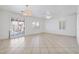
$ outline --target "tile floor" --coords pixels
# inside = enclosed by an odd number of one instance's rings
[[[79,49],[77,44],[76,39],[75,37],[71,37],[67,36],[57,35],[45,33],[40,34],[34,35],[24,37],[16,38],[17,39],[12,39],[0,40],[0,54],[78,54],[79,53]]]

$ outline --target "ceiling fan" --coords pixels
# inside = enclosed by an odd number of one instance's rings
[[[29,5],[25,5],[25,8],[22,12],[21,10],[22,15],[27,16],[32,16],[32,7]],[[52,18],[51,13],[52,12],[48,11],[46,12],[44,17],[47,19],[51,19]]]
[[[46,14],[45,18],[47,19],[51,19],[52,17],[49,11],[47,11]]]

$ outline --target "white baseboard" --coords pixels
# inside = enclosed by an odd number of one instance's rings
[[[68,35],[56,33],[44,32],[41,32],[39,33],[28,34],[24,36],[29,36],[42,34],[48,34],[59,35],[68,36],[75,37],[77,36],[69,35]],[[9,37],[0,37],[0,41],[1,40],[9,39]]]
[[[0,38],[0,40],[3,40],[8,39],[10,38]]]
[[[46,33],[44,32],[39,32],[41,33],[38,33],[28,34],[24,36],[29,36],[41,34]]]
[[[61,35],[66,36],[77,37],[75,35],[71,35],[65,34],[56,33],[46,32],[47,33],[57,35]]]
[[[59,35],[66,36],[75,37],[77,36],[70,35],[62,34],[56,33],[44,32],[40,32],[42,33],[37,33],[25,35],[25,36],[29,36],[41,34],[48,34]]]

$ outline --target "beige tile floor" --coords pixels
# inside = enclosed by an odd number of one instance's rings
[[[41,34],[33,35],[24,37],[16,38],[17,39],[12,39],[0,40],[0,53],[3,54],[78,54],[79,53],[79,49],[77,44],[76,39],[75,37],[71,37],[67,36],[57,35],[45,33],[43,33]]]

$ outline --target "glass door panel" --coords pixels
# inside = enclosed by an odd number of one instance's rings
[[[25,32],[25,30],[24,21],[15,20],[11,20],[10,29],[10,38],[15,38],[24,36]]]

